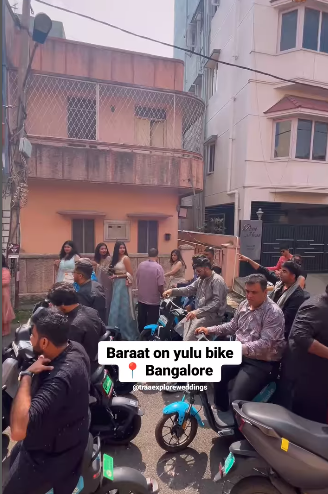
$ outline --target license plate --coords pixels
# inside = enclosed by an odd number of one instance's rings
[[[228,473],[231,469],[233,466],[235,462],[235,459],[234,455],[230,452],[228,456],[225,461],[224,470],[224,475],[228,474]]]
[[[164,327],[167,325],[168,319],[164,316],[160,316],[159,320],[159,324]]]
[[[138,401],[133,400],[129,400],[129,403],[131,406],[138,407],[139,403],[138,405]]]
[[[108,375],[107,375],[103,383],[103,388],[107,395],[110,393],[112,386],[112,381]]]

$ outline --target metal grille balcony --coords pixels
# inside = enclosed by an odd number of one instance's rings
[[[26,130],[28,135],[104,142],[147,147],[178,149],[202,153],[204,102],[188,94],[109,83],[88,82],[70,78],[33,74],[29,80],[27,90],[27,115]],[[18,101],[15,90],[16,74],[10,73],[11,99]]]

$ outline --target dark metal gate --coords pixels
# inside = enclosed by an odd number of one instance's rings
[[[280,255],[280,247],[283,243],[289,245],[291,254],[298,254],[302,256],[304,269],[308,272],[319,273],[328,272],[328,226],[314,225],[293,225],[267,224],[263,223],[262,243],[261,264],[268,267],[276,265]]]

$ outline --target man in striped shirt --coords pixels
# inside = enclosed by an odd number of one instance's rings
[[[245,281],[246,299],[239,306],[234,317],[230,322],[217,326],[196,329],[196,334],[203,333],[207,335],[217,335],[222,337],[233,335],[237,341],[242,343],[243,359],[241,365],[231,366],[221,366],[221,381],[214,384],[215,394],[215,406],[222,411],[227,411],[230,405],[228,391],[229,381],[236,378],[231,392],[230,401],[241,400],[251,401],[263,388],[269,382],[272,375],[278,368],[285,347],[284,328],[284,316],[277,304],[267,297],[267,280],[262,274],[252,274]]]

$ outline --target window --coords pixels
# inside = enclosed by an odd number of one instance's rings
[[[296,46],[297,30],[298,14],[298,10],[293,10],[293,11],[282,14],[281,25],[280,49],[280,51],[283,51],[295,48]]]
[[[287,120],[275,122],[274,157],[275,158],[286,158],[290,156],[300,159],[318,161],[327,161],[328,157],[328,123],[321,121],[315,121],[304,119]],[[290,151],[291,143],[295,146],[295,153]]]
[[[90,253],[94,252],[95,246],[95,236],[94,219],[73,219],[72,222],[73,241],[77,248],[79,253]]]
[[[143,146],[162,147],[166,147],[166,111],[162,109],[136,106],[135,111],[135,131],[136,143]]]
[[[311,142],[312,126],[312,121],[304,120],[298,120],[297,133],[297,137],[296,150],[295,157],[302,159],[309,159],[310,157]]]
[[[104,241],[116,241],[118,240],[123,241],[130,241],[130,222],[126,221],[121,221],[106,220],[104,223]]]
[[[207,173],[210,174],[214,173],[215,165],[215,143],[211,144],[207,147]]]
[[[148,253],[150,248],[158,248],[158,221],[146,221],[142,220],[138,222],[138,253]]]
[[[328,124],[323,122],[314,122],[313,146],[312,149],[312,160],[326,161],[327,151]]]
[[[290,153],[291,128],[292,121],[282,121],[276,122],[275,129],[275,140],[274,157],[277,158],[285,157],[289,157]]]
[[[209,99],[216,93],[217,89],[217,75],[218,71],[216,67],[215,69],[209,69]]]
[[[96,140],[96,102],[95,100],[71,97],[68,100],[68,138],[92,140]]]
[[[308,49],[328,53],[328,14],[315,9],[305,8],[304,19],[303,38],[303,42],[302,47]]]

